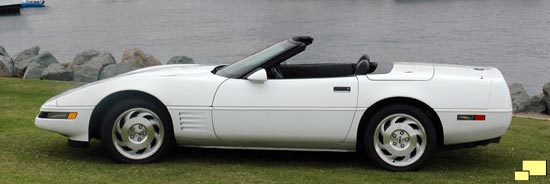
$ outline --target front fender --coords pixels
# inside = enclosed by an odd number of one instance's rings
[[[150,94],[156,97],[164,104],[168,106],[210,106],[216,90],[219,85],[226,79],[212,74],[207,77],[192,77],[170,76],[155,76],[151,77],[145,76],[132,76],[109,79],[103,82],[99,82],[76,90],[57,98],[57,106],[64,107],[78,106],[82,107],[95,106],[103,99],[108,96],[117,92],[131,90],[138,91]]]

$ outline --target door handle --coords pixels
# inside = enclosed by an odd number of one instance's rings
[[[351,87],[337,86],[336,86],[333,88],[334,92],[349,92],[351,91]]]

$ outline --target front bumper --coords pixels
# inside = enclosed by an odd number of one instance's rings
[[[57,119],[39,118],[38,115],[35,119],[35,125],[40,128],[46,130],[58,133],[63,135],[74,141],[87,142],[89,141],[89,124],[90,118],[94,107],[66,107],[46,106],[42,106],[40,110],[42,112],[77,112],[78,114],[75,119]]]

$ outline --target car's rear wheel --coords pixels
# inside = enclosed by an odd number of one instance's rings
[[[420,169],[429,161],[436,150],[437,142],[435,130],[430,118],[418,108],[408,105],[402,105],[398,104],[389,106],[378,111],[370,118],[365,130],[364,142],[369,160],[379,167],[393,171],[411,171]]]
[[[101,128],[101,138],[108,153],[117,161],[128,163],[145,163],[158,160],[172,145],[173,136],[171,123],[167,112],[163,111],[159,104],[151,103],[144,100],[136,99],[129,99],[116,104],[108,111]]]

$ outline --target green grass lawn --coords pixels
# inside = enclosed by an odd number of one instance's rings
[[[36,128],[33,121],[41,104],[51,97],[67,89],[82,84],[66,82],[29,80],[0,78],[0,183],[134,183],[311,183],[463,183],[514,183],[514,171],[522,169],[521,160],[550,160],[550,121],[519,118],[514,118],[511,127],[503,138],[501,144],[492,144],[487,146],[439,153],[435,159],[420,172],[396,173],[376,169],[356,153],[264,151],[201,149],[176,149],[159,163],[139,165],[120,164],[113,161],[103,152],[100,141],[93,141],[89,149],[79,149],[66,147],[66,137]],[[531,183],[550,183],[550,176],[531,177]]]

